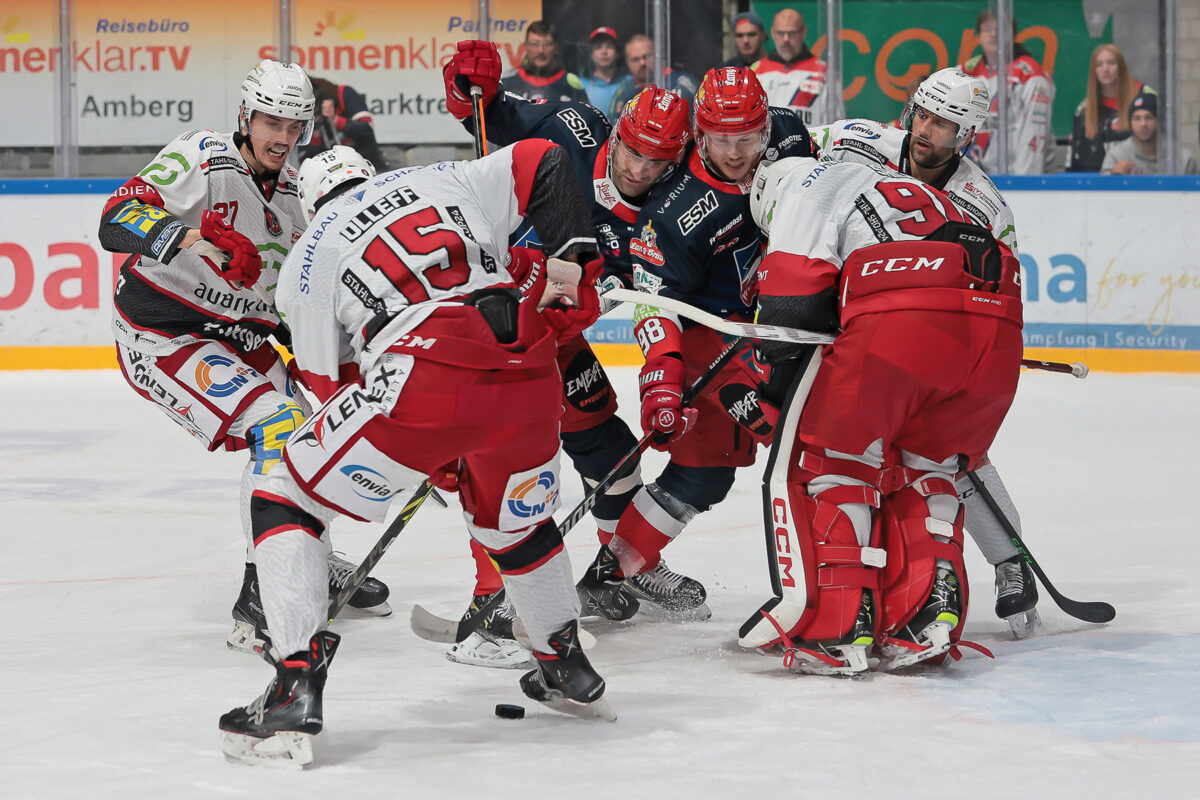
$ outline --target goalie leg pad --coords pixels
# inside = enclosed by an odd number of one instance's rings
[[[948,498],[957,499],[955,487],[948,477],[927,476],[917,480],[885,498],[881,514],[884,542],[888,555],[884,573],[881,630],[888,634],[897,631],[916,615],[930,595],[939,560],[950,563],[961,586],[962,609],[957,623],[950,636],[951,643],[957,642],[966,616],[968,591],[963,553],[963,514],[960,506],[952,522],[931,516],[930,505],[943,506]]]

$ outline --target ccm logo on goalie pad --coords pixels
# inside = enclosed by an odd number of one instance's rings
[[[791,547],[791,543],[794,536],[789,520],[789,509],[786,501],[781,498],[775,498],[772,503],[772,520],[775,524],[774,546],[780,586],[793,589],[797,587],[796,581],[791,572],[794,561],[795,553]]]
[[[881,265],[884,272],[916,271],[925,268],[934,271],[938,270],[945,260],[941,257],[932,260],[922,257],[902,257],[864,262],[861,274],[864,277],[878,273]]]

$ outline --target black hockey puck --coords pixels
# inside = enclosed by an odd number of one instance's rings
[[[525,708],[519,705],[507,704],[497,704],[494,712],[496,716],[505,719],[523,719],[525,715]]]

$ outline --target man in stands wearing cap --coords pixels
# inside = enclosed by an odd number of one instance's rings
[[[654,73],[655,46],[652,39],[644,34],[631,35],[624,47],[625,62],[633,77],[633,82],[623,85],[614,97],[609,114],[610,119],[615,119],[630,99],[654,82]],[[674,92],[690,102],[696,93],[698,82],[694,76],[682,70],[669,67],[665,71],[662,88]]]
[[[610,27],[598,27],[590,35],[590,70],[581,78],[589,101],[595,108],[607,114],[612,104],[613,98],[624,85],[632,83],[633,79],[621,62],[616,31]]]
[[[1132,134],[1129,138],[1112,144],[1105,156],[1101,170],[1102,174],[1161,174],[1163,168],[1158,161],[1158,117],[1157,113],[1158,95],[1152,90],[1142,90],[1130,104],[1130,127]],[[1178,162],[1181,174],[1197,174],[1197,164],[1191,153],[1186,148],[1180,148]]]
[[[691,577],[676,584],[657,579],[663,551],[695,516],[722,501],[733,485],[736,468],[754,463],[757,441],[769,441],[774,423],[760,409],[756,392],[760,377],[752,368],[748,343],[709,383],[707,389],[686,408],[682,407],[683,389],[701,375],[729,343],[722,335],[647,302],[634,307],[634,333],[646,359],[639,379],[642,430],[654,436],[653,447],[670,452],[670,461],[655,481],[641,488],[620,518],[611,542],[601,549],[588,574],[602,567],[639,583],[645,592],[662,592],[661,606],[702,619],[709,614],[705,587]],[[632,243],[635,288],[688,303],[719,316],[747,322],[752,317],[762,237],[751,216],[747,192],[758,162],[792,156],[816,156],[816,148],[802,121],[788,109],[771,107],[753,70],[722,66],[708,71],[694,99],[693,146],[679,169],[657,184],[642,206],[637,237]]]
[[[737,15],[734,19],[733,32],[737,54],[721,66],[741,67],[746,68],[751,67],[757,62],[767,57],[765,46],[767,35],[761,19],[758,15],[752,12],[746,12]]]
[[[504,74],[505,89],[527,99],[536,100],[572,101],[587,102],[588,98],[582,82],[578,75],[567,71],[558,54],[553,25],[543,20],[537,20],[529,25],[524,42],[525,54],[520,66]]]
[[[760,60],[753,67],[772,105],[792,107],[807,125],[825,124],[845,117],[840,95],[834,96],[826,84],[827,64],[814,55],[805,42],[807,33],[804,17],[794,9],[784,8],[774,18],[771,33],[775,46],[775,55]]]

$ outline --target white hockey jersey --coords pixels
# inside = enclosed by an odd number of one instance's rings
[[[509,236],[521,223],[524,200],[519,197],[513,153],[521,142],[479,160],[450,162],[386,172],[322,205],[285,263],[276,294],[276,305],[292,333],[293,350],[305,380],[322,397],[356,371],[365,374],[385,350],[399,344],[419,356],[434,343],[414,331],[439,308],[462,307],[462,299],[475,290],[512,283],[507,269]]]
[[[827,85],[827,63],[811,55],[791,62],[783,62],[770,57],[758,61],[751,67],[767,95],[769,105],[791,108],[807,126],[829,123],[844,116],[844,104]]]
[[[109,201],[109,207],[133,199],[102,227],[102,240],[109,249],[121,249],[111,239],[126,236],[126,247],[148,234],[168,214],[176,216],[187,228],[200,228],[203,211],[212,210],[257,246],[264,267],[256,289],[232,287],[199,257],[183,249],[166,265],[145,254],[125,266],[118,281],[113,323],[117,341],[139,351],[158,355],[197,338],[217,338],[245,352],[263,344],[279,320],[272,305],[262,298],[273,293],[283,261],[304,227],[294,168],[284,167],[268,201],[229,134],[200,130],[186,132],[167,145],[144,170],[117,190]],[[124,229],[105,237],[104,227]],[[151,241],[143,251],[161,252]]]
[[[885,167],[905,175],[910,173],[908,131],[866,119],[851,119],[809,129],[814,141],[823,155],[831,158]],[[976,164],[964,158],[957,158],[942,184],[935,187],[945,193],[972,222],[988,228],[997,239],[1017,255],[1017,240],[1013,214],[1000,192],[984,171]]]

